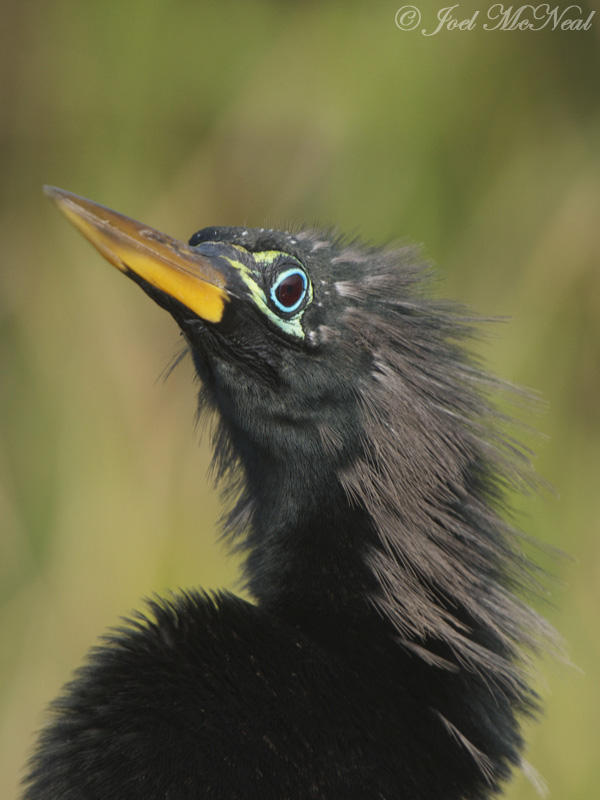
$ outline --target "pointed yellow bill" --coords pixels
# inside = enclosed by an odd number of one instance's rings
[[[152,285],[176,299],[204,320],[215,323],[221,321],[228,298],[225,277],[210,260],[182,242],[92,201],[55,187],[47,186],[43,189],[69,220],[96,248],[103,256],[121,271],[134,273]]]

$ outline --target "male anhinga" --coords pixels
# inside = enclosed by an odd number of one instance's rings
[[[498,416],[486,397],[491,383],[463,347],[473,324],[457,307],[431,299],[423,290],[427,275],[412,250],[374,249],[321,231],[204,227],[185,244],[87,200],[50,187],[46,192],[96,248],[173,316],[183,332],[201,382],[200,406],[218,411],[219,422],[214,442],[216,471],[238,495],[225,526],[244,545],[251,604],[226,592],[211,596],[193,590],[150,603],[150,610],[107,636],[54,704],[52,721],[42,733],[30,767],[25,800],[110,800],[289,799],[470,800],[491,796],[521,761],[520,716],[534,711],[538,702],[526,679],[525,656],[548,632],[546,624],[515,595],[534,580],[515,534],[501,516],[506,485],[522,479],[519,449],[498,431]]]

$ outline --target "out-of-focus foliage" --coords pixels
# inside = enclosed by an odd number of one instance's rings
[[[429,38],[394,26],[395,4],[306,2],[204,3],[128,0],[101,2],[3,2],[1,31],[0,386],[0,797],[11,799],[45,707],[100,632],[152,592],[183,586],[236,587],[237,568],[216,541],[219,502],[206,477],[210,443],[193,432],[195,394],[189,362],[178,368],[166,384],[156,379],[180,345],[172,321],[94,253],[42,197],[41,183],[54,183],[109,205],[181,238],[207,224],[324,222],[378,241],[397,237],[420,241],[443,275],[442,293],[459,298],[487,315],[513,315],[478,347],[497,373],[538,390],[548,406],[526,420],[549,437],[525,437],[539,454],[535,466],[559,492],[517,501],[520,523],[527,531],[575,558],[548,564],[557,577],[543,609],[568,641],[571,658],[580,669],[544,662],[545,720],[530,730],[528,760],[545,776],[553,797],[586,800],[599,794],[598,721],[600,714],[600,553],[599,520],[600,384],[600,117],[598,101],[600,13],[586,32],[444,31]],[[536,797],[531,784],[519,776],[507,792],[512,800]],[[423,19],[431,30],[439,4],[422,3]],[[488,6],[474,1],[456,10],[462,18]]]

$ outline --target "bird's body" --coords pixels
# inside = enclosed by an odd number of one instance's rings
[[[155,604],[150,618],[112,636],[98,650],[57,705],[59,716],[43,741],[32,798],[174,798],[181,800],[236,798],[340,798],[456,798],[481,796],[486,780],[476,754],[472,754],[449,732],[438,709],[460,711],[461,722],[474,727],[461,705],[469,688],[455,678],[440,682],[431,674],[428,685],[415,671],[415,664],[389,646],[388,651],[368,643],[374,632],[358,640],[349,631],[344,650],[318,645],[311,635],[230,594],[212,598],[192,593]],[[483,736],[492,741],[498,733],[492,728]]]
[[[424,276],[411,251],[380,251],[308,231],[291,234],[264,229],[204,228],[185,246],[82,199],[53,189],[58,204],[96,246],[174,316],[184,333],[202,384],[201,407],[216,410],[215,470],[236,497],[225,526],[246,551],[246,578],[254,604],[226,594],[185,593],[161,600],[104,640],[54,705],[54,719],[41,736],[24,796],[29,800],[180,800],[245,798],[423,800],[477,800],[493,794],[521,761],[520,715],[534,710],[537,701],[524,676],[521,648],[534,648],[547,632],[544,623],[515,597],[512,590],[528,585],[529,566],[500,515],[505,484],[520,479],[519,453],[499,435],[485,392],[486,380],[463,350],[471,325],[455,308],[429,299],[422,291]]]

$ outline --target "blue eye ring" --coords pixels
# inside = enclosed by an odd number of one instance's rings
[[[270,289],[270,299],[277,310],[287,315],[293,313],[298,310],[306,298],[308,291],[308,278],[305,272],[299,267],[294,267],[285,270],[279,274]],[[300,277],[302,282],[301,290],[297,300],[290,305],[287,305],[280,300],[277,295],[278,290],[286,280],[297,275]]]

